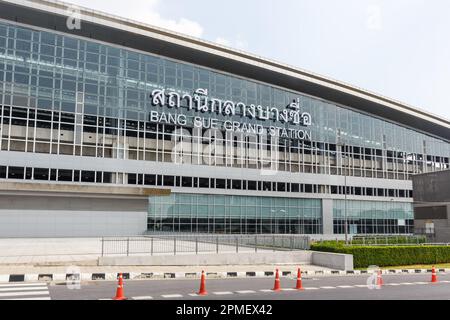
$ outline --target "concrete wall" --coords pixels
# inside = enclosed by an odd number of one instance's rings
[[[414,201],[419,203],[422,202],[450,202],[450,170],[424,174],[413,176],[412,180],[413,182],[414,197]]]
[[[310,251],[296,251],[292,252],[249,253],[208,254],[196,255],[158,256],[143,256],[121,257],[99,257],[99,266],[125,266],[129,265],[146,266],[152,265],[165,266],[177,266],[196,265],[200,266],[223,265],[256,265],[297,264],[299,265],[312,264],[337,270],[353,270],[353,256],[349,255],[340,254],[322,253]]]
[[[428,235],[428,240],[432,242],[446,243],[450,243],[450,219],[428,219],[430,220],[415,219],[415,225],[416,231],[425,229],[427,223],[434,223],[434,235]]]
[[[320,252],[313,251],[312,256],[311,263],[314,265],[326,267],[339,270],[353,270],[353,255],[345,254],[340,254]]]
[[[445,171],[424,174],[413,176],[414,200],[415,222],[415,232],[422,235],[427,223],[434,223],[434,235],[427,234],[429,241],[437,242],[450,243],[450,169]]]
[[[76,237],[138,235],[144,233],[147,228],[147,199],[114,199],[71,197],[39,196],[24,196],[0,195],[0,237],[4,238],[33,237]]]

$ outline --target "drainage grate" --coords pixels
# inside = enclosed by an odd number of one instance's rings
[[[93,273],[91,278],[93,281],[100,280],[105,280],[106,278],[105,274],[103,273]]]
[[[25,278],[25,275],[10,275],[9,280],[9,282],[24,282]]]
[[[249,277],[255,277],[256,275],[256,273],[254,272],[246,272],[246,276]]]
[[[66,281],[80,281],[81,279],[81,275],[79,274],[66,274]]]
[[[53,279],[53,275],[51,274],[39,274],[38,279],[38,281],[52,281]]]
[[[289,271],[283,271],[282,274],[282,276],[290,276],[291,274],[291,272]]]
[[[319,271],[315,271],[315,274],[324,274],[324,272],[320,270]]]
[[[264,275],[267,276],[273,276],[274,274],[274,272],[270,271],[272,272],[264,272]]]
[[[175,278],[175,273],[164,273],[164,278],[171,278],[171,279]]]
[[[237,272],[227,272],[227,277],[237,277]]]
[[[185,278],[195,278],[197,277],[197,273],[185,273]]]

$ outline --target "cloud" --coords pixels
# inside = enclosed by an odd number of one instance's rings
[[[382,11],[380,6],[376,5],[369,5],[367,8],[367,15],[366,26],[369,30],[378,31],[382,29]]]
[[[244,50],[248,48],[248,44],[247,41],[245,41],[241,35],[237,35],[235,39],[231,40],[227,39],[223,37],[217,37],[214,42],[216,42],[216,43],[224,46],[231,47],[238,49]]]
[[[163,17],[157,12],[157,7],[160,3],[160,0],[138,0],[116,1],[92,0],[70,0],[73,4],[105,12],[152,25],[162,28],[199,38],[203,36],[204,29],[198,22],[190,20],[186,18],[170,19]]]
[[[218,37],[214,42],[221,45],[225,46],[229,46],[231,45],[230,41],[224,38],[220,37]]]

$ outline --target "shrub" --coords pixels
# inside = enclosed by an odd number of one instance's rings
[[[372,265],[376,265],[382,267],[421,264],[450,263],[450,246],[362,246],[345,246],[343,242],[330,241],[326,242],[316,243],[311,245],[311,250],[326,252],[352,254],[355,268],[366,268]]]

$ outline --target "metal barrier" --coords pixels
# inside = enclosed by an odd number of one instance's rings
[[[372,235],[370,236],[354,236],[350,241],[350,245],[358,246],[359,245],[408,245],[408,244],[413,245],[419,245],[428,241],[425,237],[417,235],[406,235],[396,236],[390,235],[386,236],[376,235]]]
[[[426,246],[450,246],[450,243],[420,243],[416,244],[408,243],[401,243],[397,244],[370,244],[370,246],[377,246],[381,247],[386,246]],[[350,246],[365,246],[367,245],[361,244],[353,244]]]
[[[288,235],[147,235],[149,236],[136,237],[101,238],[101,256],[116,255],[167,255],[217,253],[246,253],[264,251],[308,250],[310,247],[310,240],[308,236]]]

